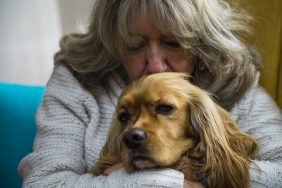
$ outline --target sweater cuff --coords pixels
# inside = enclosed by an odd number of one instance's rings
[[[123,186],[126,184],[133,187],[166,187],[183,188],[184,184],[184,174],[178,171],[172,169],[150,170],[142,170],[131,173],[127,173],[124,169],[122,169],[111,174],[109,175],[113,177],[111,178],[122,180],[123,181],[116,181],[121,183],[121,185],[116,185],[116,187]],[[116,178],[114,178],[115,175]]]
[[[171,169],[162,169],[160,170],[150,170],[142,171],[138,172],[142,180],[140,182],[142,187],[166,187],[183,188],[184,184],[184,175],[182,172]]]

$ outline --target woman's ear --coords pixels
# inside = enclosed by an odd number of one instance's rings
[[[107,168],[113,165],[121,162],[120,156],[121,140],[121,135],[120,137],[121,132],[121,128],[118,123],[117,118],[114,118],[111,128],[109,132],[106,144],[104,146],[101,151],[99,161],[91,169],[90,167],[89,173],[91,173],[95,175],[99,175],[103,173]]]
[[[199,174],[204,174],[208,179],[209,187],[240,187],[244,188],[249,186],[249,163],[251,162],[250,157],[253,157],[258,148],[256,141],[249,135],[244,133],[238,128],[234,119],[223,109],[215,103],[214,103],[210,97],[205,94],[198,94],[189,101],[189,109],[192,125],[196,134],[199,138],[199,144],[188,153],[188,158],[193,159],[198,162],[201,161],[202,164],[198,165],[200,167],[195,169],[195,172]]]

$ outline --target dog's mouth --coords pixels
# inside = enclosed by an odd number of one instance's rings
[[[135,153],[131,155],[130,159],[129,163],[130,161],[131,166],[135,168],[136,169],[143,169],[156,167],[157,165],[154,159],[149,155],[137,153]]]
[[[155,166],[156,166],[151,158],[142,156],[137,156],[139,157],[133,157],[131,161],[132,166],[138,169],[151,168]]]

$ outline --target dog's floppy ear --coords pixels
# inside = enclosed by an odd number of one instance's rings
[[[203,163],[198,165],[199,169],[195,168],[195,173],[201,174],[205,174],[208,178],[209,187],[240,187],[244,188],[249,186],[249,163],[251,162],[250,157],[253,157],[258,148],[255,140],[251,136],[240,131],[232,117],[223,109],[215,103],[212,100],[208,95],[202,92],[197,92],[197,94],[192,97],[189,102],[189,111],[192,125],[196,134],[199,138],[199,142],[194,149],[188,153],[189,158],[196,159],[198,163]]]
[[[117,118],[114,118],[108,136],[106,143],[102,149],[100,155],[100,157],[98,163],[96,163],[94,167],[90,168],[89,172],[95,175],[99,175],[103,173],[107,168],[113,165],[121,162],[120,156],[121,140],[120,134],[121,132],[121,127],[119,126]]]

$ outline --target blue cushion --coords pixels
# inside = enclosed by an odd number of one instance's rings
[[[29,86],[16,84],[6,83],[0,83],[0,146],[1,150],[0,161],[0,175],[1,187],[20,187],[22,181],[17,171],[17,167],[21,159],[26,155],[32,151],[32,146],[36,130],[35,121],[35,114],[43,95],[45,87],[40,86]]]

